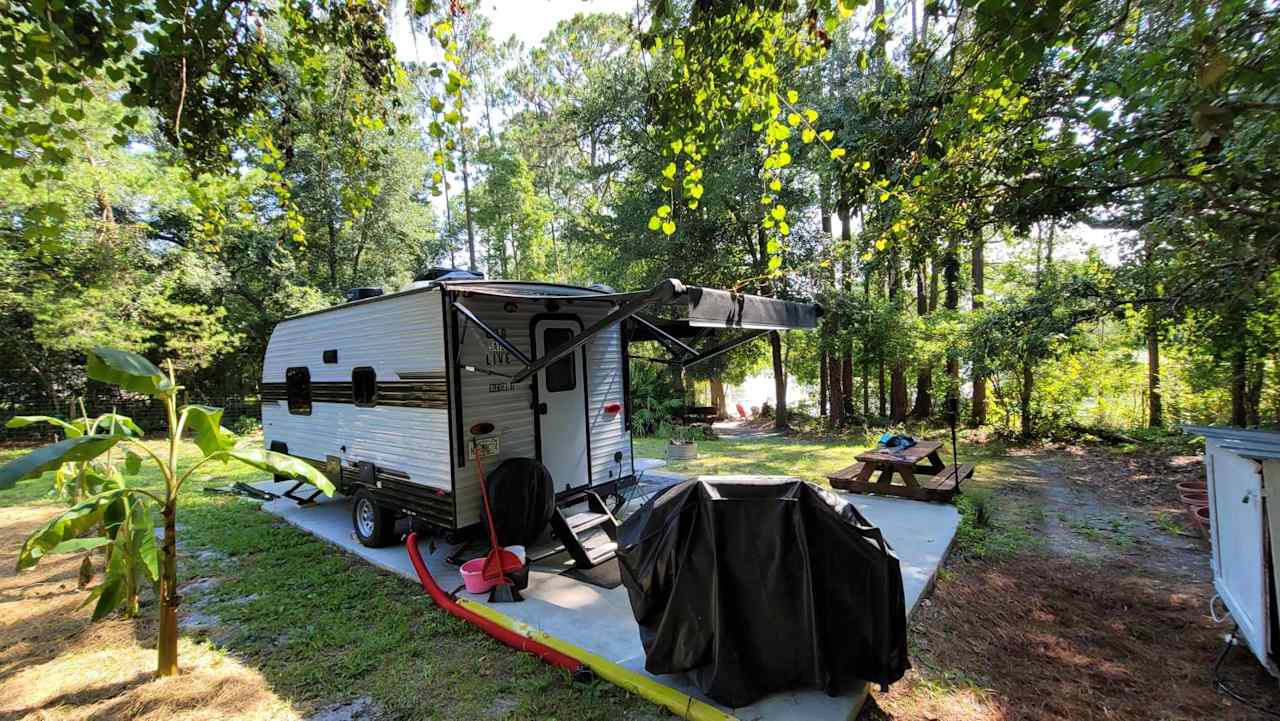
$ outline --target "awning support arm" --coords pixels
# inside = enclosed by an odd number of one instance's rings
[[[729,351],[771,332],[771,330],[763,329],[749,332],[724,342],[702,352],[694,358],[682,364],[686,368],[710,359]]]
[[[683,355],[697,355],[698,351],[694,348],[660,328],[640,315],[634,315],[633,320],[643,325],[655,334],[659,336],[659,342],[663,342],[663,345],[667,346],[668,351],[675,351],[671,346],[673,344],[683,351]]]
[[[526,361],[527,367],[515,375],[512,382],[518,383],[565,357],[584,345],[605,329],[635,315],[649,305],[669,302],[674,298],[687,292],[683,284],[674,279],[668,279],[658,284],[643,295],[620,305],[615,310],[556,348],[548,351],[531,364]]]
[[[507,352],[519,359],[526,367],[530,366],[531,362],[527,355],[514,346],[506,339],[483,322],[468,308],[460,301],[455,299],[453,303],[454,307],[461,312],[472,322],[495,341]],[[523,378],[516,379],[521,381]]]

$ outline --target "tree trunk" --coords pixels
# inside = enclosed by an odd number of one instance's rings
[[[828,379],[829,409],[828,424],[832,429],[844,426],[845,421],[844,406],[844,389],[841,387],[838,358],[837,354],[824,354]]]
[[[878,415],[884,418],[887,414],[886,401],[886,366],[882,354],[879,358],[878,371]]]
[[[466,141],[464,132],[461,138],[462,173],[464,190],[464,209],[468,247],[470,265],[469,270],[477,271],[474,233],[469,191],[469,160]]]
[[[1159,343],[1155,308],[1148,308],[1148,325],[1146,331],[1146,339],[1148,359],[1147,367],[1148,383],[1148,427],[1153,428],[1163,428],[1164,424],[1162,398],[1160,386]]]
[[[958,237],[952,236],[949,241],[943,263],[943,269],[945,292],[945,308],[950,311],[957,311],[959,304],[959,283],[960,261],[958,251]],[[960,358],[949,349],[946,364],[948,379],[947,397],[954,396],[958,399],[959,387]]]
[[[1232,403],[1231,418],[1231,425],[1239,427],[1247,426],[1247,404],[1246,400],[1247,358],[1245,347],[1242,343],[1233,355],[1231,365],[1232,374],[1231,379],[1231,399]]]
[[[1031,415],[1031,398],[1034,385],[1034,374],[1032,364],[1028,361],[1023,361],[1022,380],[1019,391],[1020,413],[1020,435],[1025,440],[1029,440],[1033,434],[1033,427]]]
[[[1159,330],[1159,318],[1157,308],[1153,305],[1147,308],[1145,329],[1148,360],[1147,374],[1148,386],[1148,428],[1164,428],[1162,400],[1160,385]],[[1144,241],[1144,266],[1151,271],[1155,258],[1155,240],[1153,234],[1147,232]],[[1149,294],[1159,293],[1159,286],[1153,283],[1146,288]]]
[[[984,241],[980,229],[973,240],[971,263],[972,281],[972,310],[977,311],[984,307]],[[972,378],[972,401],[971,424],[976,427],[986,424],[987,408],[987,381],[978,368],[979,363],[975,362]]]
[[[157,676],[175,676],[178,672],[177,648],[178,636],[177,611],[180,601],[177,589],[176,552],[176,498],[169,498],[163,510],[164,536],[162,551],[162,563],[160,587],[158,657]]]
[[[819,399],[818,408],[819,416],[825,418],[828,414],[828,355],[824,349],[819,354]]]
[[[890,423],[895,424],[905,422],[907,415],[908,396],[905,365],[901,359],[894,359],[890,371]],[[896,245],[891,253],[889,296],[890,303],[896,300],[897,296],[900,291],[901,281],[896,252]]]
[[[854,410],[852,343],[846,345],[841,362],[841,379],[843,407],[843,417],[848,418],[852,417]]]
[[[870,417],[870,368],[864,356],[862,367],[862,408],[864,421]]]
[[[779,430],[785,430],[789,427],[787,421],[786,380],[781,343],[781,337],[779,331],[772,331],[769,335],[772,354],[772,359],[775,387],[775,412],[774,429]]]
[[[922,420],[929,418],[932,414],[932,367],[926,364],[917,369],[916,390],[916,396],[914,405],[910,413],[911,417]],[[929,312],[929,298],[926,292],[926,272],[923,262],[916,274],[917,314],[922,317],[927,316]]]
[[[716,376],[709,379],[711,400],[711,404],[715,409],[717,419],[723,419],[728,417],[726,394],[722,380]]]
[[[1264,378],[1264,363],[1259,360],[1253,364],[1246,374],[1246,402],[1247,408],[1246,412],[1248,424],[1255,427],[1261,425],[1261,401]]]

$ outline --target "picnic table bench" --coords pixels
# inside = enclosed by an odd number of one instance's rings
[[[940,442],[924,440],[907,449],[876,448],[856,455],[857,462],[826,476],[834,488],[859,493],[872,493],[901,496],[919,500],[948,501],[955,495],[961,482],[970,478],[976,468],[973,464],[946,465],[939,456]],[[893,483],[894,474],[900,477],[902,483]],[[880,476],[871,480],[876,471]]]

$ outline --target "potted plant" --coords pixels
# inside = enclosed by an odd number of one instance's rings
[[[697,430],[694,426],[681,424],[672,426],[670,439],[666,451],[668,460],[689,460],[698,458]]]

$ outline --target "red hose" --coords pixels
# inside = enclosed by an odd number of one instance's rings
[[[550,664],[566,670],[578,677],[590,671],[580,661],[551,647],[520,635],[456,603],[441,589],[430,574],[422,558],[417,545],[416,533],[411,532],[406,540],[406,546],[409,556],[424,589],[437,605],[451,614],[473,625],[509,647],[535,655]]]

